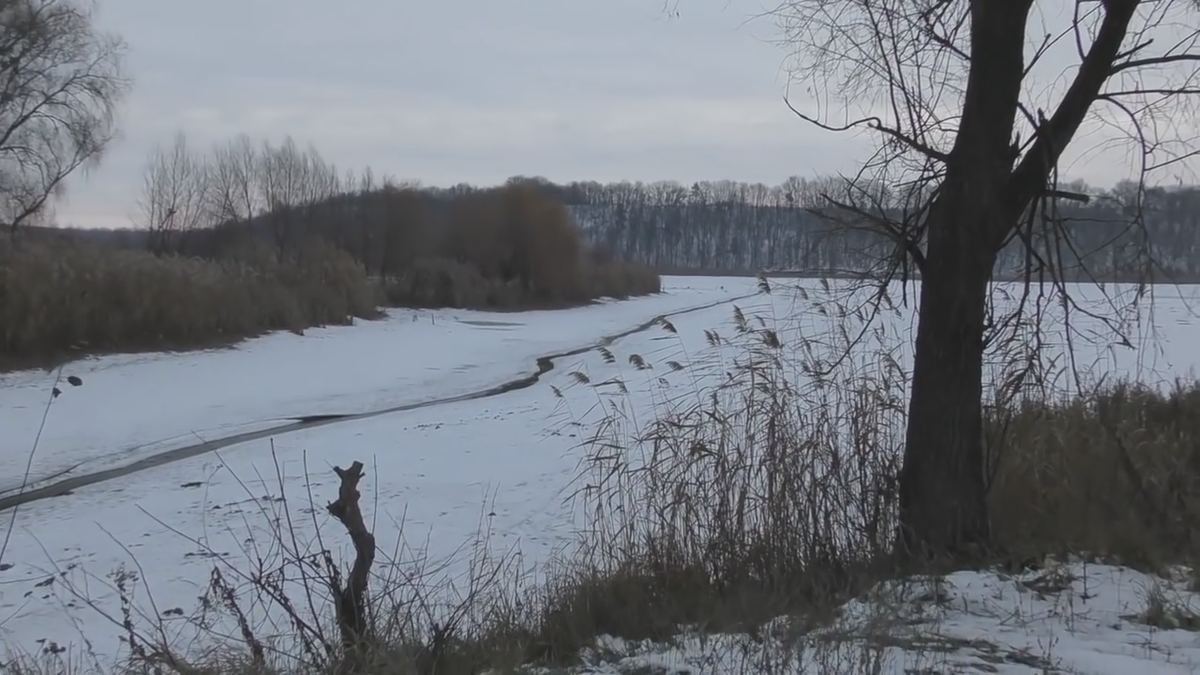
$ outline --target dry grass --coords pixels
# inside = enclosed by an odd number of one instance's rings
[[[354,318],[377,316],[375,292],[362,269],[347,255],[321,243],[311,243],[284,259],[244,246],[237,255],[214,261],[177,257],[158,257],[146,252],[114,249],[65,239],[52,242],[19,241],[0,245],[0,367],[42,366],[90,352],[154,350],[221,346],[269,331],[283,329],[298,331],[313,326],[351,323]]]
[[[1169,564],[1197,560],[1200,526],[1200,383],[1180,382],[1165,392],[1134,384],[1115,384],[1070,401],[1025,403],[991,419],[991,453],[996,459],[997,470],[990,494],[994,534],[999,545],[1018,557],[1068,553],[1100,555],[1146,569],[1160,569]]]
[[[1163,630],[1186,630],[1200,632],[1200,609],[1166,584],[1160,583],[1146,589],[1143,610],[1137,615],[1133,617],[1137,622]]]
[[[779,319],[737,313],[730,330],[708,331],[708,351],[657,364],[632,354],[623,377],[598,384],[579,372],[576,385],[594,390],[601,416],[577,421],[593,431],[584,448],[576,498],[588,521],[576,550],[531,579],[511,551],[492,556],[484,536],[472,547],[466,583],[413,570],[418,554],[388,567],[399,572],[374,581],[375,659],[358,672],[413,675],[508,672],[530,664],[558,669],[577,664],[583,652],[600,659],[613,638],[663,641],[735,633],[758,645],[772,640],[796,643],[829,620],[844,603],[901,572],[891,563],[906,378],[883,336],[877,334],[830,373],[819,367],[848,346],[853,330],[819,344],[783,344]],[[1168,393],[1120,383],[1071,400],[1033,398],[992,408],[986,443],[997,467],[990,494],[996,542],[1007,552],[996,564],[1052,554],[1112,558],[1156,568],[1194,562],[1192,538],[1200,486],[1200,384],[1181,384]],[[327,547],[315,555],[289,554],[277,569],[308,566],[302,583],[277,588],[263,581],[290,575],[242,571],[248,582],[223,605],[235,619],[241,607],[255,605],[302,606],[301,598],[317,596],[313,617],[292,626],[327,625],[332,612],[324,588],[340,573]],[[222,657],[174,670],[184,673],[333,672],[337,647],[277,651],[271,659],[251,658],[264,639],[244,631],[224,640]],[[659,398],[652,420],[639,421],[637,411],[624,403],[639,377],[651,384],[665,372],[707,372],[723,373],[716,386],[700,383],[684,398]],[[826,635],[809,658],[815,672],[856,673],[898,640],[888,632],[904,613],[879,608],[877,654],[850,658]],[[144,645],[139,667],[183,662],[161,641],[152,623],[130,640]],[[1145,622],[1192,625],[1162,597],[1149,602]],[[334,645],[297,627],[283,639],[286,644]],[[937,652],[947,645],[909,637],[905,648]],[[756,662],[747,669],[775,673],[775,665]],[[288,550],[286,529],[279,532],[280,550]],[[828,307],[829,315],[854,315],[843,308]]]

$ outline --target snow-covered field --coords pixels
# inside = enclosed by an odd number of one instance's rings
[[[486,314],[471,312],[401,312],[384,321],[261,338],[231,350],[186,354],[106,357],[70,365],[63,373],[83,377],[83,387],[69,387],[53,404],[34,460],[34,478],[111,468],[168,448],[251,428],[266,428],[303,415],[362,412],[468,394],[532,372],[535,358],[585,347],[662,315],[711,304],[710,308],[673,315],[674,334],[657,327],[623,336],[608,347],[617,358],[609,364],[596,349],[562,359],[532,387],[478,400],[456,401],[282,434],[116,478],[20,507],[0,570],[0,644],[25,652],[39,651],[46,640],[79,646],[85,637],[103,658],[118,654],[121,630],[75,596],[72,587],[115,617],[119,607],[105,576],[122,565],[139,570],[138,599],[158,615],[193,611],[215,564],[244,565],[273,541],[274,518],[286,507],[299,540],[307,545],[319,530],[344,553],[343,536],[320,508],[310,514],[308,493],[319,506],[335,498],[337,482],[331,468],[361,459],[367,466],[363,503],[376,526],[381,552],[391,550],[403,521],[405,540],[425,540],[433,558],[449,556],[486,524],[500,546],[519,546],[527,563],[537,563],[570,542],[579,524],[565,500],[578,469],[581,419],[601,400],[595,388],[578,385],[577,371],[596,383],[618,378],[626,383],[633,412],[645,421],[663,396],[691,395],[721,372],[662,368],[664,362],[699,363],[706,348],[704,329],[730,330],[731,302],[778,324],[785,343],[827,332],[842,319],[818,315],[779,284],[771,296],[754,295],[754,279],[669,279],[664,296],[557,312]],[[997,631],[1018,648],[1075,661],[1081,672],[1192,672],[1187,665],[1172,666],[1156,644],[1169,645],[1174,663],[1200,665],[1194,635],[1153,634],[1130,620],[1113,623],[1140,591],[1117,582],[1090,601],[1107,634],[1089,633],[1078,641],[1029,597],[995,590],[1010,581],[978,575],[954,579],[960,596],[941,620],[956,636],[996,638]],[[1132,333],[1135,351],[1099,339],[1082,358],[1112,372],[1154,381],[1189,374],[1200,361],[1199,289],[1164,290]],[[0,377],[0,477],[19,482],[55,376],[27,372]],[[635,645],[609,645],[633,666],[651,662],[695,671],[745,671],[719,660],[697,666],[694,655]],[[1125,660],[1096,656],[1096,644],[1120,634],[1122,659],[1134,659],[1134,670],[1113,669]],[[1032,659],[999,662],[997,672],[1040,672]],[[912,311],[901,309],[888,321],[897,335],[907,331]],[[1004,613],[1024,608],[1040,618],[1007,626]],[[1100,327],[1080,317],[1071,330],[1078,336]],[[1121,580],[1126,572],[1090,567],[1087,572]],[[628,359],[636,353],[656,368],[636,371]],[[0,513],[0,530],[7,530],[12,511]]]
[[[531,373],[536,358],[592,345],[606,336],[629,330],[654,317],[754,292],[752,279],[674,278],[661,295],[570,310],[499,314],[465,311],[395,311],[386,319],[347,327],[309,329],[303,337],[284,332],[245,342],[235,348],[194,353],[115,355],[68,364],[61,374],[81,377],[85,385],[77,389],[60,383],[71,394],[58,399],[38,442],[30,477],[31,484],[111,468],[163,451],[247,431],[270,428],[302,416],[360,413],[465,395]],[[18,490],[57,374],[29,370],[0,377],[0,495]]]

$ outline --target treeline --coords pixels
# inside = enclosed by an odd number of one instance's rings
[[[896,244],[858,218],[830,210],[827,195],[844,198],[852,187],[840,179],[790,179],[777,185],[716,181],[685,185],[676,182],[554,183],[538,178],[513,177],[502,187],[480,188],[464,184],[437,189],[364,172],[340,171],[311,148],[301,149],[292,142],[256,145],[244,136],[204,154],[193,153],[181,136],[172,147],[152,155],[140,203],[140,235],[91,233],[95,236],[164,253],[213,258],[251,245],[284,255],[302,242],[316,237],[353,257],[374,278],[386,281],[391,303],[418,305],[507,306],[580,302],[583,298],[637,294],[657,286],[644,266],[671,273],[751,273],[763,270],[816,275],[859,274],[877,270],[896,256]],[[1008,279],[1050,265],[1067,278],[1143,281],[1149,271],[1186,281],[1200,278],[1200,187],[1139,189],[1128,181],[1104,190],[1076,182],[1062,189],[1088,198],[1088,203],[1058,199],[1053,210],[1039,211],[1023,237],[1012,240],[998,260],[996,276]],[[901,197],[884,186],[872,186],[868,202],[898,217]]]
[[[513,177],[501,188],[480,188],[464,184],[446,188],[431,188],[363,174],[338,174],[312,151],[301,152],[292,144],[257,149],[243,138],[215,153],[217,166],[252,167],[256,151],[261,157],[261,187],[246,189],[249,172],[219,171],[220,176],[237,175],[232,191],[226,179],[218,181],[216,206],[209,218],[218,225],[196,228],[191,217],[164,218],[180,199],[161,200],[156,216],[147,211],[145,223],[154,244],[207,255],[236,233],[251,230],[283,251],[291,241],[316,233],[353,256],[377,277],[388,277],[429,259],[467,263],[494,278],[512,279],[520,260],[510,254],[520,236],[501,225],[513,199],[496,196],[505,189],[567,209],[553,218],[577,221],[583,232],[581,264],[613,258],[639,263],[670,273],[751,273],[763,270],[816,275],[859,274],[877,270],[897,255],[894,243],[854,215],[831,210],[826,195],[846,200],[847,193],[867,194],[862,185],[850,186],[840,178],[790,179],[778,185],[715,181],[685,185],[676,182],[554,183],[539,178]],[[996,266],[999,279],[1022,275],[1027,269],[1053,266],[1065,277],[1142,280],[1149,270],[1182,279],[1200,279],[1200,187],[1139,189],[1127,181],[1105,190],[1077,182],[1061,189],[1089,198],[1087,203],[1058,199],[1053,208],[1040,211],[1022,238],[1011,240]],[[901,197],[884,186],[872,186],[868,203],[899,218]],[[486,227],[492,235],[470,237],[471,245],[450,243],[474,227]],[[578,279],[564,286],[579,288]]]
[[[151,157],[140,204],[142,227],[147,233],[147,246],[156,253],[217,258],[248,246],[267,247],[283,257],[307,240],[322,240],[349,254],[384,285],[390,305],[502,308],[573,305],[601,297],[625,297],[659,291],[658,275],[643,265],[621,263],[601,248],[587,243],[571,212],[549,192],[529,183],[515,182],[497,188],[444,191],[436,193],[367,171],[346,173],[324,160],[314,148],[301,149],[289,138],[279,145],[253,143],[244,135],[206,154],[193,153],[180,135],[171,149],[156,151]]]
[[[784,270],[804,272],[860,272],[876,268],[882,259],[895,254],[896,246],[874,228],[846,226],[858,219],[848,214],[831,213],[825,194],[845,200],[846,186],[836,179],[812,180],[792,179],[777,187],[727,182],[694,184],[689,188],[671,184],[568,185],[560,192],[590,235],[622,255],[662,267],[713,270]],[[1089,196],[1088,204],[1058,199],[1053,211],[1036,213],[1029,238],[1042,265],[1055,265],[1068,277],[1089,273],[1108,279],[1137,278],[1151,262],[1169,273],[1194,278],[1199,275],[1200,189],[1149,189],[1140,198],[1136,186],[1126,182],[1106,191],[1075,182],[1063,190]],[[1023,240],[1014,239],[1006,248],[997,265],[997,277],[1006,278],[1020,274],[1030,265]],[[887,195],[874,201],[888,209]],[[900,215],[899,207],[891,206],[893,218]]]
[[[243,136],[204,152],[194,152],[182,136],[151,155],[140,196],[136,227],[128,230],[57,230],[52,241],[37,242],[38,229],[24,227],[26,245],[0,247],[0,362],[100,350],[179,348],[232,341],[267,330],[304,328],[374,316],[378,305],[487,308],[556,307],[659,291],[658,272],[737,274],[763,271],[827,276],[871,273],[896,259],[896,245],[853,215],[832,211],[825,196],[844,194],[849,185],[836,179],[791,179],[775,186],[727,181],[694,183],[551,183],[542,179],[515,177],[498,187],[429,188],[365,172],[345,171],[293,142],[257,144]],[[1178,280],[1200,280],[1200,188],[1140,190],[1125,182],[1107,190],[1076,183],[1063,189],[1088,197],[1088,203],[1061,200],[1008,245],[996,268],[999,278],[1014,278],[1029,266],[1055,266],[1064,277],[1144,281],[1150,266]],[[876,185],[869,196],[881,214],[898,215],[902,199]]]
[[[591,241],[598,242],[625,259],[640,261],[667,270],[718,272],[786,271],[815,274],[855,273],[870,270],[896,251],[894,243],[849,214],[832,212],[826,194],[846,202],[849,185],[837,178],[814,179],[791,178],[778,186],[727,181],[701,182],[687,186],[674,182],[606,184],[583,182],[555,185],[540,179],[513,179],[537,184],[569,207]],[[1129,181],[1105,190],[1077,182],[1060,187],[1062,191],[1087,196],[1088,203],[1057,199],[1053,209],[1037,212],[1028,237],[1042,265],[1056,265],[1067,277],[1093,274],[1102,279],[1140,278],[1149,266],[1178,278],[1200,279],[1200,187],[1140,189]],[[1013,277],[1040,263],[1028,260],[1023,239],[1011,241],[996,266],[998,278]],[[857,198],[899,218],[901,197],[875,186],[869,199]],[[862,185],[852,190],[863,196]]]
[[[660,291],[660,276],[646,265],[622,262],[587,242],[569,210],[545,191],[524,183],[436,196],[396,181],[340,171],[311,148],[301,150],[293,142],[256,144],[243,136],[206,153],[193,152],[181,135],[172,146],[152,153],[140,195],[136,230],[104,231],[22,227],[0,243],[0,369],[52,364],[87,353],[140,350],[186,349],[231,343],[267,331],[346,323],[377,316],[379,305],[492,309],[556,308],[582,304],[601,297],[621,298]]]

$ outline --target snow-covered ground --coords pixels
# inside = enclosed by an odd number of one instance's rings
[[[1016,574],[965,571],[938,578],[884,584],[845,606],[835,623],[799,639],[783,620],[756,635],[701,636],[684,634],[671,645],[607,639],[587,654],[585,672],[603,675],[654,672],[671,675],[757,673],[871,673],[894,675],[917,673],[967,673],[1117,675],[1188,674],[1200,671],[1200,641],[1196,632],[1200,618],[1200,597],[1185,579],[1161,579],[1118,566],[1049,562],[1044,568]]]
[[[500,314],[465,311],[393,311],[387,319],[346,327],[309,329],[303,337],[283,332],[244,342],[231,349],[187,353],[119,355],[88,359],[67,365],[61,374],[82,377],[83,387],[59,385],[70,392],[56,401],[39,440],[30,475],[33,484],[124,465],[155,453],[242,432],[270,428],[300,416],[365,412],[463,395],[533,372],[538,357],[591,345],[606,336],[628,330],[654,317],[754,292],[753,279],[670,278],[661,295],[568,310]],[[57,372],[27,371],[0,376],[0,495],[19,490]]]
[[[134,592],[141,606],[181,626],[174,609],[191,614],[215,564],[245,569],[251,559],[272,556],[279,514],[289,514],[301,549],[310,546],[319,532],[342,554],[344,536],[319,506],[335,498],[337,482],[331,467],[361,460],[367,465],[363,502],[379,536],[382,557],[402,534],[407,541],[425,541],[433,559],[449,557],[486,524],[499,546],[519,546],[527,563],[537,563],[570,542],[580,522],[565,502],[578,471],[579,444],[587,429],[575,425],[602,401],[601,387],[579,386],[578,372],[594,383],[622,380],[629,411],[647,421],[664,397],[694,395],[723,370],[690,366],[706,362],[706,328],[731,333],[731,303],[671,317],[674,333],[657,326],[613,341],[611,363],[597,350],[563,358],[534,386],[486,399],[454,402],[284,434],[150,469],[20,507],[0,569],[0,644],[27,652],[40,650],[44,641],[80,645],[85,635],[98,655],[118,654],[121,630],[75,596],[80,592],[113,617],[119,610],[115,593],[104,581],[122,564],[141,576]],[[753,279],[671,279],[667,296],[565,311],[487,315],[465,312],[399,314],[384,322],[263,338],[231,350],[190,354],[107,357],[70,366],[65,373],[82,375],[84,386],[67,390],[53,405],[35,464],[40,477],[76,464],[83,469],[106,467],[144,455],[149,443],[176,442],[297,415],[362,411],[468,393],[530,372],[537,357],[588,345],[662,314],[746,295],[754,290]],[[1193,312],[1196,289],[1163,292],[1132,336],[1139,351],[1111,347],[1111,340],[1098,340],[1089,359],[1112,371],[1155,380],[1188,374],[1200,361],[1200,321]],[[997,591],[1007,580],[982,575],[952,579],[970,613],[944,620],[956,637],[973,632],[1051,657],[1093,648],[1059,635],[1052,615],[1010,626],[1004,623],[1005,607],[1034,608],[1030,597]],[[52,381],[43,373],[20,373],[0,379],[0,421],[4,475],[20,475]],[[785,344],[825,333],[848,320],[811,311],[817,282],[807,282],[809,302],[781,289],[735,302],[747,313],[776,322]],[[1173,633],[1150,634],[1131,619],[1113,629],[1109,615],[1127,609],[1096,599],[1095,622],[1148,646],[1159,636],[1177,647],[1187,640]],[[617,645],[628,659],[668,659],[686,665],[699,658],[683,644],[674,655],[652,646]],[[1102,670],[1080,661],[1081,672],[1176,672],[1155,648],[1135,655],[1130,647],[1123,656],[1144,659],[1134,671]],[[898,309],[890,324],[899,336],[909,329],[911,310]],[[691,672],[745,672],[712,658],[708,667],[691,666]],[[1131,603],[1138,589],[1114,582],[1112,593]],[[1010,659],[996,666],[1033,673],[1037,667]],[[996,595],[984,617],[970,598]],[[1120,570],[1089,567],[1087,573],[1134,579]],[[629,360],[635,353],[655,368],[638,371]],[[1100,329],[1079,318],[1075,334]],[[7,529],[11,512],[0,512],[0,532]],[[1099,633],[1087,633],[1086,640],[1109,640]]]

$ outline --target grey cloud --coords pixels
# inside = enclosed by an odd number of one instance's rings
[[[785,49],[768,41],[777,35],[768,19],[742,24],[758,6],[726,0],[686,0],[680,18],[667,18],[661,0],[255,0],[168,1],[164,0],[100,0],[100,24],[126,37],[135,87],[123,117],[124,136],[97,171],[71,185],[70,198],[57,209],[63,223],[121,223],[132,210],[144,157],[155,142],[167,142],[181,128],[197,148],[243,133],[277,142],[285,135],[316,146],[328,160],[345,167],[373,166],[377,171],[439,184],[496,182],[514,174],[538,174],[557,180],[733,179],[776,183],[788,176],[849,171],[867,155],[866,138],[824,133],[798,120],[783,105]],[[1093,161],[1084,168],[1099,173]]]
[[[100,170],[75,183],[59,214],[65,222],[112,222],[131,212],[143,158],[154,142],[166,142],[181,128],[199,148],[243,132],[262,140],[292,136],[302,143],[312,142],[328,159],[342,166],[362,166],[436,183],[497,181],[517,172],[567,178],[638,179],[769,178],[836,168],[824,152],[820,168],[802,159],[804,148],[822,137],[795,120],[782,105],[781,50],[761,39],[764,25],[740,26],[747,14],[723,0],[694,0],[680,19],[668,19],[659,0],[442,0],[438,1],[352,0],[338,4],[308,0],[212,0],[201,4],[153,0],[100,0],[100,25],[123,35],[131,47],[128,65],[136,83],[123,120],[124,139],[111,150]]]

